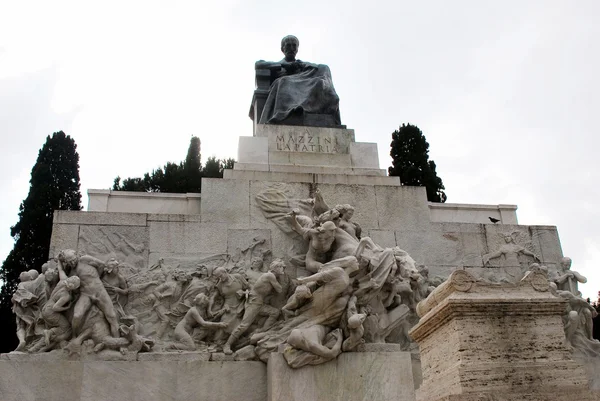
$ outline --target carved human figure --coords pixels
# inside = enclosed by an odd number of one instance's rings
[[[152,303],[152,308],[156,313],[159,319],[159,326],[157,330],[157,338],[162,339],[165,335],[168,328],[171,322],[167,315],[169,311],[179,299],[182,293],[183,285],[191,280],[191,276],[184,271],[174,270],[167,281],[157,286],[152,292],[149,298]]]
[[[44,338],[45,346],[40,351],[45,351],[50,350],[60,343],[69,339],[72,334],[71,325],[64,313],[70,308],[73,297],[72,292],[76,290],[80,287],[80,280],[78,276],[67,277],[65,273],[61,272],[60,280],[54,289],[48,300],[44,305],[42,309],[42,314],[46,327],[44,331]]]
[[[312,293],[309,287],[305,285],[300,285],[295,288],[294,293],[290,297],[287,302],[282,308],[282,312],[285,319],[294,316],[294,311],[303,305],[312,298]]]
[[[215,316],[218,312],[214,310],[214,305],[216,305],[218,300],[222,300],[223,308],[227,309],[225,313],[221,316],[221,321],[228,324],[226,329],[218,331],[215,335],[215,341],[220,342],[225,333],[229,334],[236,328],[239,322],[239,317],[244,311],[244,304],[246,292],[250,285],[243,276],[239,274],[229,274],[225,268],[221,266],[214,270],[213,275],[217,280],[216,290],[210,298],[208,311],[210,317]]]
[[[184,316],[187,311],[194,305],[194,300],[197,295],[202,294],[206,295],[208,297],[214,292],[215,286],[215,278],[211,276],[212,271],[213,270],[204,265],[199,265],[197,270],[191,273],[192,278],[191,281],[184,290],[175,305],[170,309],[169,313],[173,316],[179,317]]]
[[[128,300],[129,289],[125,278],[119,271],[119,262],[114,258],[110,258],[105,264],[104,270],[101,279],[112,301],[118,316],[121,317],[126,315],[124,308]]]
[[[339,227],[350,235],[357,240],[360,240],[362,230],[359,224],[349,220],[354,216],[354,207],[348,204],[339,204],[341,205],[336,205],[334,209],[339,212],[340,216]]]
[[[42,273],[44,277],[46,284],[46,298],[50,297],[53,291],[59,280],[58,269],[54,261],[53,260],[52,265],[50,261],[42,264]]]
[[[332,330],[328,327],[323,325],[314,325],[306,328],[296,328],[291,331],[287,339],[288,344],[295,348],[312,354],[318,357],[307,363],[309,364],[319,364],[336,358],[342,351],[343,336],[340,329],[336,329]],[[327,344],[330,338],[333,345],[328,348]],[[291,366],[295,368],[303,366],[299,364]]]
[[[167,349],[187,350],[191,351],[196,349],[196,345],[192,337],[193,330],[198,327],[205,329],[205,336],[210,329],[227,328],[228,323],[224,322],[213,322],[207,321],[208,315],[207,311],[209,299],[205,294],[198,294],[194,299],[192,307],[188,310],[183,318],[177,325],[174,332],[175,343],[169,345]],[[215,315],[216,318],[226,311],[224,310]]]
[[[265,302],[267,297],[273,293],[282,293],[282,286],[278,281],[278,277],[284,274],[285,263],[280,259],[275,259],[271,264],[267,272],[261,275],[251,289],[249,293],[241,323],[236,327],[229,337],[223,348],[225,354],[232,354],[232,346],[242,334],[244,334],[260,314],[268,316],[261,329],[261,332],[271,327],[277,320],[280,314],[279,310],[269,305]]]
[[[288,218],[291,225],[292,229],[302,236],[305,240],[309,241],[309,249],[306,255],[305,265],[307,270],[312,273],[316,273],[322,265],[328,261],[329,257],[329,253],[336,238],[336,226],[333,222],[328,221],[315,228],[307,228],[300,225],[296,219],[296,213],[293,211],[288,214]]]
[[[552,278],[552,281],[556,283],[558,290],[566,291],[570,292],[576,296],[581,296],[581,293],[578,289],[578,283],[587,283],[587,278],[575,271],[571,270],[572,260],[568,257],[563,257],[560,261],[561,270],[556,276]]]
[[[291,34],[282,39],[280,48],[285,57],[280,62],[266,62],[262,60],[255,63],[255,69],[270,69],[276,77],[269,90],[269,94],[259,121],[260,124],[280,124],[292,115],[308,113],[315,114],[326,114],[332,116],[333,122],[337,125],[341,124],[339,109],[339,98],[334,88],[329,67],[325,65],[308,63],[295,58],[299,48],[299,39]]]
[[[45,300],[39,300],[40,291],[35,291],[39,286],[37,282],[41,278],[37,276],[37,271],[34,272],[30,271],[21,272],[19,276],[20,281],[15,292],[12,296],[12,310],[16,317],[17,335],[19,343],[15,351],[23,351],[27,344],[28,339],[32,338],[36,333],[36,323],[38,319],[40,306],[39,303],[43,304]],[[46,295],[44,290],[44,296]]]
[[[575,339],[575,335],[578,331],[585,338],[591,341],[598,342],[593,337],[593,320],[598,314],[595,308],[586,301],[580,297],[575,295],[569,291],[557,290],[557,294],[568,301],[567,312],[564,317],[565,329],[565,335],[568,342],[573,345],[576,345]]]
[[[263,257],[258,257],[258,256],[251,259],[249,268],[245,270],[245,275],[247,279],[250,284],[254,284],[259,277],[265,272],[264,265],[264,261]]]
[[[74,250],[69,249],[60,252],[57,259],[57,264],[60,276],[62,272],[70,276],[78,276],[80,280],[80,294],[75,304],[73,312],[72,325],[73,334],[77,336],[84,322],[86,315],[92,304],[92,299],[102,312],[110,327],[110,332],[113,337],[118,337],[119,333],[117,317],[112,301],[101,280],[100,275],[105,266],[103,262],[88,255],[83,256],[80,258]]]
[[[505,244],[501,245],[497,251],[483,255],[483,262],[484,266],[488,264],[490,260],[504,256],[503,266],[520,266],[518,258],[519,254],[521,254],[533,257],[535,261],[540,261],[540,258],[532,252],[520,245],[516,244],[512,234],[506,233],[507,234],[502,234]]]
[[[363,336],[364,334],[364,330],[363,323],[366,317],[366,314],[358,313],[358,309],[356,304],[357,300],[357,296],[353,296],[349,299],[346,311],[348,336],[342,345],[342,351],[350,351],[354,349],[359,345],[364,342]]]

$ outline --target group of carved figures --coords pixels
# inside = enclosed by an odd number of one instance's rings
[[[40,352],[64,349],[71,353],[91,352],[117,356],[144,351],[201,351],[245,354],[245,358],[267,360],[269,353],[283,349],[284,356],[291,367],[323,363],[344,352],[356,350],[365,343],[396,342],[408,350],[415,346],[407,335],[410,328],[417,323],[416,304],[428,296],[443,280],[430,276],[426,266],[417,266],[408,254],[397,247],[384,249],[367,237],[361,237],[361,227],[352,221],[354,209],[349,205],[328,206],[317,189],[313,199],[302,204],[305,208],[289,208],[295,202],[283,201],[280,193],[265,193],[260,204],[266,218],[272,220],[295,241],[301,243],[302,255],[291,255],[287,260],[273,259],[264,239],[255,238],[249,246],[234,255],[218,255],[198,261],[195,268],[171,268],[161,259],[155,264],[126,278],[119,268],[126,265],[111,256],[106,260],[89,255],[79,255],[73,250],[64,250],[42,267],[42,273],[32,270],[21,273],[21,281],[12,299],[17,321],[19,344],[16,351]],[[568,341],[576,348],[597,352],[597,344],[591,337],[591,321],[596,311],[580,298],[576,284],[586,279],[570,269],[570,258],[561,260],[562,271],[551,276],[556,295],[568,299],[568,309],[565,314],[565,328]]]

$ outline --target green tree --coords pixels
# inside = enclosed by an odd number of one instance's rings
[[[15,241],[14,247],[0,268],[0,279],[3,283],[0,293],[0,320],[2,328],[0,339],[0,353],[12,350],[17,345],[15,319],[11,311],[11,297],[17,286],[19,274],[23,271],[31,269],[39,270],[48,257],[52,230],[53,210],[81,210],[81,200],[79,171],[79,158],[75,142],[71,137],[61,131],[48,136],[45,143],[39,152],[37,160],[31,171],[30,187],[28,197],[20,204],[19,221],[11,229],[11,235]]]
[[[435,161],[429,160],[429,144],[422,132],[418,127],[410,124],[402,124],[402,126],[392,134],[391,150],[390,154],[392,158],[392,165],[388,170],[389,176],[399,176],[401,181],[402,185],[415,186],[425,186],[427,194],[428,201],[433,202],[445,202],[447,198],[444,189],[442,179],[437,176]]]
[[[201,192],[201,177],[222,178],[224,168],[233,168],[234,159],[221,160],[211,156],[207,161],[204,167],[202,167],[200,150],[201,146],[199,137],[192,137],[189,146],[186,158],[183,162],[177,163],[168,162],[165,166],[154,170],[150,173],[145,173],[143,177],[131,178],[127,178],[122,181],[120,177],[115,178],[112,189],[118,191],[144,191],[146,192],[197,193]]]

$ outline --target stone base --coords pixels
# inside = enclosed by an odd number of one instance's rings
[[[59,360],[51,361],[21,362],[0,360],[0,401],[120,401],[181,401],[185,400],[206,401],[264,401],[267,397],[267,386],[266,365],[261,362],[238,362],[172,361],[164,360],[127,362],[91,361],[87,362]]]
[[[268,366],[268,401],[386,401],[390,400],[401,401],[411,401],[415,399],[410,353],[404,352],[351,352],[342,354],[335,360],[318,366],[307,366],[297,369],[293,369],[288,366],[282,354],[274,353],[270,355]]]
[[[589,391],[574,391],[567,393],[509,393],[505,392],[449,395],[439,398],[421,398],[417,397],[417,401],[596,401],[600,400],[600,393],[596,394]]]

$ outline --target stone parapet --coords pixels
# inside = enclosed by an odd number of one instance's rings
[[[265,401],[267,397],[267,383],[266,366],[261,362],[232,362],[204,361],[185,357],[178,360],[114,361],[76,361],[62,360],[46,361],[40,360],[27,362],[23,361],[0,360],[0,401],[95,401],[116,400],[139,401],[182,401],[186,400],[209,401]]]

